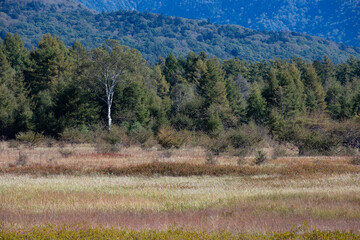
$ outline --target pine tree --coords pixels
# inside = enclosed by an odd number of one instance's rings
[[[181,65],[178,62],[175,56],[171,53],[170,53],[166,59],[165,62],[164,70],[163,72],[167,81],[172,86],[179,82],[185,82],[185,78],[183,76],[183,69]]]
[[[207,61],[207,72],[204,74],[199,83],[199,87],[200,93],[204,98],[208,106],[213,104],[217,104],[222,106],[228,109],[229,105],[226,95],[227,95],[224,77],[218,60],[214,58]]]
[[[160,97],[164,98],[165,97],[169,94],[170,88],[170,84],[166,81],[165,77],[162,73],[161,68],[158,64],[154,69],[153,78],[155,82],[157,93]]]
[[[238,87],[231,77],[226,80],[226,86],[227,98],[229,102],[230,107],[234,115],[240,120],[244,118],[245,118],[246,114],[245,110],[246,106],[245,100],[244,99],[240,92]]]
[[[29,53],[25,47],[19,35],[17,34],[13,35],[9,34],[5,37],[4,46],[4,52],[11,66],[15,71],[19,72],[24,70],[28,67],[29,63]]]
[[[76,77],[79,78],[83,75],[86,68],[90,63],[89,64],[90,60],[88,54],[85,48],[79,41],[75,41],[73,45],[70,47],[69,52],[70,61],[75,65],[74,69],[75,71],[74,72]]]
[[[0,50],[0,136],[4,135],[8,137],[13,137],[16,133],[21,131],[25,131],[31,128],[31,124],[32,112],[30,108],[30,100],[26,97],[27,95],[21,74],[15,74],[15,71],[11,67],[4,53]]]
[[[341,106],[340,99],[343,94],[343,88],[339,81],[334,80],[329,83],[328,91],[327,89],[326,97],[327,109],[331,117],[336,119],[340,119],[341,117]]]
[[[267,111],[266,110],[266,101],[264,97],[262,95],[259,87],[257,83],[255,82],[254,82],[251,87],[251,91],[247,103],[248,101],[247,110],[247,115],[249,119],[253,119],[257,124],[264,123],[264,122],[266,118]]]
[[[96,96],[90,93],[81,87],[75,79],[69,83],[63,84],[57,89],[56,94],[54,98],[54,106],[52,107],[54,115],[57,120],[57,133],[61,133],[65,128],[70,127],[82,126],[91,125],[99,121],[100,111],[99,113],[100,108],[96,100]]]
[[[32,94],[35,94],[43,90],[47,90],[61,81],[65,78],[67,78],[66,73],[70,73],[70,64],[68,56],[68,51],[63,43],[57,37],[46,34],[40,41],[36,50],[33,49],[30,54],[32,63],[30,69],[26,73],[26,81],[31,87]]]
[[[319,111],[320,112],[324,111],[326,107],[325,97],[325,93],[323,88],[319,80],[315,70],[312,64],[308,64],[305,70],[305,72],[303,76],[303,80],[305,88],[305,92],[307,96],[306,104],[309,110],[313,112]]]

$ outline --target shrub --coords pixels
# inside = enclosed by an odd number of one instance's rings
[[[79,128],[66,128],[60,135],[61,140],[68,142],[72,144],[81,143],[89,143],[93,142],[93,134],[92,132],[88,130],[86,126],[83,126]]]
[[[206,157],[206,164],[213,165],[217,164],[217,156],[216,156],[211,152],[207,152]]]
[[[159,155],[161,158],[170,158],[171,157],[173,153],[172,149],[166,149],[168,150],[161,151]]]
[[[20,142],[16,140],[10,140],[8,143],[8,147],[10,148],[14,148],[18,149],[20,146]]]
[[[102,140],[103,140],[108,144],[112,145],[121,144],[127,137],[126,133],[126,129],[122,127],[120,127],[113,125],[110,131],[105,131],[102,136]]]
[[[158,133],[157,138],[158,141],[161,146],[166,149],[176,148],[180,148],[181,147],[188,141],[189,137],[190,136],[183,131],[179,132],[178,132],[171,128],[161,128]]]
[[[233,131],[229,132],[228,137],[229,140],[231,145],[236,149],[247,149],[252,148],[258,145],[263,139],[258,128],[257,129],[256,125],[251,124],[249,125],[245,125],[238,129]]]
[[[351,164],[356,165],[360,165],[360,155],[355,155],[357,156],[353,156],[351,160]]]
[[[227,151],[230,145],[228,138],[226,133],[223,132],[217,137],[210,139],[210,140],[205,147],[210,153],[216,156],[218,156],[222,153]]]
[[[63,158],[67,158],[73,155],[74,153],[73,151],[68,149],[60,148],[58,151]]]
[[[109,153],[118,152],[120,149],[120,145],[118,144],[111,144],[104,142],[98,142],[96,145],[96,149],[97,153]]]
[[[281,146],[278,146],[274,147],[274,148],[272,156],[272,159],[277,159],[279,157],[286,156],[286,150],[280,147]]]
[[[149,140],[150,142],[153,137],[153,134],[151,130],[145,128],[140,125],[141,126],[131,128],[128,134],[131,139],[131,142],[141,144],[142,146],[146,146]]]
[[[245,164],[245,160],[244,157],[240,156],[239,156],[237,160],[237,164],[240,165],[244,165]]]
[[[26,165],[28,160],[28,156],[20,152],[19,151],[19,155],[15,163],[16,166],[24,166]]]
[[[40,133],[36,133],[32,131],[27,131],[29,132],[21,132],[16,135],[16,139],[21,142],[32,147],[38,146],[39,144],[45,140],[45,136],[44,135]]]
[[[258,151],[256,156],[255,159],[255,164],[258,165],[259,165],[265,162],[266,160],[267,162],[267,157],[266,153],[262,151]]]

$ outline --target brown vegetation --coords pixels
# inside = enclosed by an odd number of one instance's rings
[[[206,175],[211,176],[245,176],[264,175],[297,176],[307,176],[317,174],[335,174],[360,173],[360,166],[342,165],[316,164],[297,164],[278,166],[227,166],[203,164],[171,163],[165,163],[155,162],[128,166],[124,167],[105,166],[91,167],[80,165],[67,165],[35,164],[23,166],[13,166],[0,168],[0,173],[15,174],[51,175],[70,174],[101,174],[121,176],[172,176],[176,177],[185,176],[202,176]]]

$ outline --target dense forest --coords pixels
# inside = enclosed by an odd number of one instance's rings
[[[165,148],[180,147],[186,134],[202,136],[218,141],[212,145],[214,153],[219,153],[226,147],[231,145],[235,149],[245,149],[249,145],[256,144],[266,135],[279,142],[291,143],[298,147],[300,154],[320,153],[332,154],[360,147],[360,59],[351,58],[345,63],[336,65],[326,56],[320,61],[309,62],[298,58],[283,60],[278,59],[258,62],[248,62],[237,58],[221,61],[215,57],[209,57],[203,52],[196,54],[191,52],[185,56],[176,57],[172,54],[160,59],[154,66],[148,63],[138,50],[129,48],[114,40],[107,40],[98,48],[87,50],[78,42],[67,48],[59,38],[48,34],[43,36],[37,47],[29,51],[25,47],[19,35],[8,34],[0,45],[0,135],[6,139],[16,138],[20,139],[30,135],[37,136],[44,136],[76,142],[91,142],[96,131],[105,131],[104,139],[112,144],[122,141],[124,136],[130,137],[134,144],[144,144],[150,139],[156,139]]]
[[[120,10],[135,10],[143,12],[161,13],[166,15],[196,19],[210,20],[219,24],[237,24],[249,28],[258,30],[279,31],[293,31],[321,37],[334,41],[356,46],[360,46],[360,26],[358,20],[360,16],[360,6],[359,1],[347,0],[340,1],[336,0],[274,0],[270,1],[264,0],[255,0],[251,1],[237,0],[159,0],[94,0],[77,0],[86,6],[99,12],[108,12]]]
[[[167,57],[171,52],[177,57],[186,55],[191,51],[198,54],[204,50],[208,56],[215,56],[220,59],[229,59],[235,57],[249,61],[259,61],[278,58],[287,59],[294,57],[300,57],[308,61],[320,60],[325,54],[335,63],[344,63],[351,55],[360,59],[360,52],[359,48],[333,42],[321,38],[293,32],[271,32],[251,30],[237,25],[219,25],[203,20],[192,20],[176,17],[168,17],[161,14],[143,13],[132,11],[119,11],[100,14],[86,8],[79,3],[68,0],[47,1],[43,0],[5,0],[0,2],[0,37],[4,39],[7,33],[18,33],[23,39],[25,46],[29,49],[37,44],[43,35],[47,33],[58,36],[68,48],[77,40],[88,49],[98,48],[106,39],[114,39],[119,40],[121,44],[139,50],[147,61],[154,63],[158,61],[158,57]]]

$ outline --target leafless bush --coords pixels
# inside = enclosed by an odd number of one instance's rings
[[[96,145],[96,149],[97,153],[112,153],[120,151],[121,147],[120,144],[111,144],[104,142],[98,142]]]
[[[217,163],[217,157],[219,157],[212,152],[208,151],[206,155],[206,164],[212,165],[216,165]]]
[[[171,149],[166,149],[168,150],[161,151],[159,155],[161,159],[162,158],[171,158],[171,157],[173,154],[173,150]]]
[[[351,160],[351,164],[356,165],[360,165],[360,155],[356,155],[354,156],[353,156]]]
[[[16,166],[24,166],[26,165],[28,160],[28,156],[20,152],[19,151],[19,155],[15,163]]]
[[[8,143],[8,147],[11,148],[15,148],[16,149],[20,148],[20,142],[16,140],[10,140]]]
[[[63,158],[67,158],[73,155],[74,153],[72,150],[68,149],[60,148],[58,151]]]

